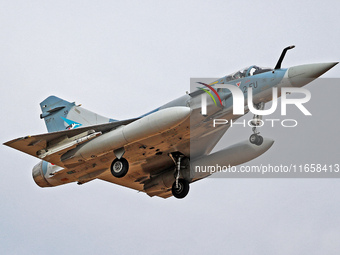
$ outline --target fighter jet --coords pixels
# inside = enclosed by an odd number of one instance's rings
[[[210,83],[197,82],[195,90],[148,113],[139,117],[125,120],[118,120],[107,118],[87,110],[80,106],[54,96],[49,96],[40,104],[42,112],[39,118],[44,119],[49,133],[22,137],[3,143],[8,146],[33,156],[41,160],[32,170],[33,178],[39,187],[52,187],[74,182],[81,184],[97,179],[106,181],[146,193],[150,196],[183,198],[188,194],[191,183],[208,177],[211,172],[195,172],[195,166],[214,164],[234,166],[247,162],[261,155],[271,147],[274,140],[260,136],[257,126],[262,118],[261,114],[254,114],[252,132],[249,138],[219,151],[211,153],[216,144],[230,127],[230,122],[249,112],[250,106],[246,101],[242,106],[243,114],[234,114],[235,95],[232,90],[240,90],[245,98],[249,98],[248,92],[252,92],[252,108],[263,111],[265,103],[272,101],[274,88],[278,90],[278,96],[282,96],[282,88],[300,88],[318,77],[336,65],[338,62],[312,64],[281,68],[281,64],[287,51],[295,47],[290,46],[284,49],[274,68],[264,68],[254,65],[240,70]],[[216,119],[225,121],[224,125],[216,125]]]

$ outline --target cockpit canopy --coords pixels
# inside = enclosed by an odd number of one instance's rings
[[[246,77],[251,76],[262,73],[274,70],[270,68],[257,67],[259,66],[253,65],[253,66],[247,67],[240,70],[231,74],[226,76],[226,82],[232,81],[233,80],[240,79]]]

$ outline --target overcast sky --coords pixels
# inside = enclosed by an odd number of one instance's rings
[[[309,63],[340,61],[339,1],[333,0],[317,1],[63,1],[0,1],[0,68],[2,121],[0,137],[1,143],[18,137],[47,132],[44,123],[39,117],[40,112],[39,103],[51,94],[82,105],[86,108],[115,119],[124,119],[139,116],[188,92],[190,77],[220,77],[252,64],[274,67],[284,46],[295,44],[297,48],[287,53],[283,67]],[[244,179],[210,178],[191,184],[189,195],[184,200],[149,198],[146,194],[98,180],[79,186],[74,184],[44,189],[39,188],[32,179],[31,170],[39,160],[7,147],[0,146],[2,166],[0,182],[0,254],[161,254],[340,254],[340,179]],[[339,163],[339,84],[334,81],[322,87],[315,83],[307,87],[313,95],[307,107],[314,115],[308,119],[300,113],[294,115],[302,123],[295,129],[265,129],[264,135],[275,139],[274,147],[251,164],[269,163],[278,164],[290,162],[315,163]],[[218,149],[248,138],[251,130],[238,131],[230,130],[218,145]],[[337,66],[322,77],[340,78],[340,66]]]

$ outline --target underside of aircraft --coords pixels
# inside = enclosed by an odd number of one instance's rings
[[[210,153],[231,125],[214,126],[214,119],[236,120],[242,116],[233,114],[233,96],[230,90],[216,87],[222,84],[229,84],[240,90],[246,97],[250,87],[253,91],[253,104],[258,111],[263,110],[266,103],[272,100],[272,88],[294,87],[299,88],[315,79],[337,64],[337,62],[304,65],[281,69],[281,64],[287,51],[293,48],[293,45],[284,49],[274,69],[251,66],[221,78],[209,84],[199,83],[199,88],[140,117],[120,121],[104,117],[55,96],[48,97],[40,104],[42,112],[39,118],[44,119],[49,133],[18,138],[5,143],[8,146],[26,153],[41,160],[33,169],[33,178],[39,187],[52,187],[74,182],[80,185],[96,179],[103,180],[144,192],[151,196],[184,198],[189,192],[189,184],[209,176],[210,172],[197,172],[195,166],[216,164],[236,166],[249,161],[261,155],[271,147],[274,141],[261,136],[256,128],[263,116],[254,113],[253,122],[253,132],[249,138],[214,153]],[[202,104],[204,98],[206,105],[204,115]],[[245,114],[249,111],[249,107],[244,105]],[[204,97],[208,93],[211,97]]]

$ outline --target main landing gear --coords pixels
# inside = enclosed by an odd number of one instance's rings
[[[116,159],[112,162],[111,167],[110,169],[113,176],[118,178],[122,178],[123,177],[127,174],[129,167],[128,161],[124,158],[122,156],[124,155],[125,151],[124,147],[119,149],[115,150],[114,152],[116,156]]]
[[[181,199],[185,197],[188,194],[189,190],[189,183],[186,179],[182,178],[180,172],[182,168],[186,168],[183,166],[181,166],[181,160],[183,159],[184,155],[178,152],[174,153],[169,154],[169,155],[176,165],[175,172],[175,181],[172,186],[172,192],[173,196],[179,199]]]
[[[257,129],[257,127],[261,125],[262,121],[262,115],[257,115],[255,113],[251,122],[253,127],[252,128],[253,133],[249,138],[250,143],[260,146],[263,142],[263,137],[259,135],[260,133]],[[254,106],[259,110],[263,110],[265,105],[266,104],[262,102],[256,105]]]
[[[128,161],[124,158],[120,158],[120,159],[117,158],[112,162],[111,167],[111,171],[112,175],[118,178],[122,178],[123,177],[127,174],[129,167]]]

